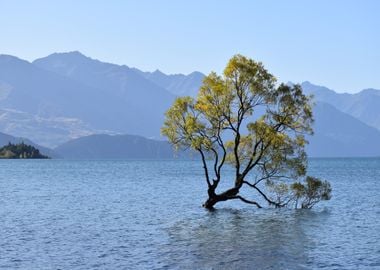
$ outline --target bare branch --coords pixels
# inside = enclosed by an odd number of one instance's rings
[[[261,205],[254,201],[248,200],[239,195],[232,197],[229,198],[232,199],[239,199],[244,202],[249,204],[253,204],[257,206],[258,208],[262,208]]]
[[[251,187],[255,189],[259,192],[259,194],[263,196],[263,197],[269,204],[274,205],[277,207],[283,207],[286,205],[284,204],[280,204],[273,201],[268,198],[256,185],[257,184],[252,184],[246,181],[243,181],[244,184],[246,184]]]

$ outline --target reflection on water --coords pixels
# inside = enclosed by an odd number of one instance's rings
[[[195,217],[177,222],[171,227],[167,229],[169,240],[167,244],[159,248],[169,267],[195,269],[304,269],[308,269],[312,263],[306,252],[314,245],[313,240],[305,234],[304,228],[313,225],[323,226],[324,220],[329,216],[324,212],[319,212],[304,210],[244,210],[221,209],[208,213],[204,216]]]

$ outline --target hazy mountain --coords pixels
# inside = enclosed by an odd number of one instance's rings
[[[16,137],[0,132],[0,147],[2,147],[8,144],[8,143],[17,144],[23,142],[28,145],[31,145],[38,149],[43,155],[46,155],[50,157],[54,157],[55,158],[60,156],[57,153],[51,149],[44,147],[40,145],[36,144],[28,139],[24,138]]]
[[[165,74],[158,70],[151,72],[143,72],[137,69],[134,69],[135,71],[156,84],[166,89],[170,92],[178,96],[191,96],[195,97],[197,94],[202,82],[205,75],[199,72],[193,72],[188,75],[178,74],[169,75]]]
[[[148,137],[160,137],[160,130],[164,117],[164,113],[171,105],[175,97],[165,89],[152,82],[128,67],[105,63],[87,57],[78,52],[72,52],[70,53],[56,53],[44,58],[39,59],[33,62],[34,65],[90,87],[94,93],[97,93],[102,96],[101,100],[92,101],[92,104],[97,108],[96,112],[90,112],[97,117],[103,117],[108,118],[106,122],[94,120],[90,122],[93,127],[110,130],[120,133],[138,134]],[[81,101],[83,107],[87,107],[89,95],[85,94],[77,93],[77,99]]]
[[[21,137],[31,138],[36,143],[48,146],[55,146],[72,139],[93,134],[135,134],[150,138],[159,138],[165,112],[171,105],[176,96],[183,95],[195,96],[204,76],[201,72],[194,72],[188,75],[179,74],[167,75],[159,71],[145,72],[129,67],[106,63],[85,56],[77,51],[69,53],[56,53],[30,63],[12,56],[0,55],[0,130]],[[379,131],[369,126],[380,128],[380,91],[373,89],[364,90],[357,94],[338,94],[327,88],[304,82],[302,86],[306,93],[313,93],[318,104],[315,109],[315,135],[310,139],[311,143],[307,150],[313,156],[365,156],[380,155],[379,140]],[[98,140],[99,143],[121,140],[117,143],[127,143],[117,136],[105,136]],[[138,144],[149,145],[145,140],[139,137],[128,148]],[[93,157],[99,157],[100,153],[105,153],[107,147],[99,150]],[[110,147],[116,151],[105,155],[108,157],[116,155],[118,149]],[[144,150],[141,154],[151,157],[153,154]],[[129,154],[120,149],[120,158]],[[92,156],[91,152],[86,151],[85,157]],[[92,142],[93,137],[84,137]],[[68,142],[68,147],[77,140]],[[81,153],[74,153],[79,157]],[[129,143],[132,137],[128,137]]]
[[[0,123],[0,127],[17,135],[29,137],[40,143],[51,146],[56,145],[73,138],[94,133],[126,133],[143,135],[147,137],[160,137],[160,128],[162,124],[165,112],[174,100],[175,96],[126,66],[120,66],[101,62],[85,56],[78,52],[55,54],[36,60],[33,64],[15,57],[6,55],[0,55],[0,107],[7,112]]]
[[[367,124],[380,130],[380,90],[370,89],[365,89],[358,93],[354,94],[349,94],[345,93],[341,94],[337,93],[332,90],[325,87],[314,85],[309,82],[302,83],[302,87],[305,92],[309,94],[313,94],[316,101],[321,101],[332,105],[341,111],[346,113],[358,119]]]
[[[72,159],[169,159],[175,157],[172,147],[170,146],[168,142],[148,139],[140,136],[130,135],[92,135],[72,140],[57,147],[55,151],[65,158]]]
[[[365,156],[380,156],[380,131],[363,123],[355,118],[338,110],[334,107],[326,103],[322,103],[318,102],[314,110],[315,121],[314,128],[315,134],[307,139],[311,142],[307,147],[307,153],[312,157],[342,157]],[[79,159],[99,159],[103,158],[116,159],[147,159],[172,158],[176,155],[173,151],[168,142],[147,139],[140,136],[126,135],[91,135],[84,137],[75,139],[63,144],[54,150],[64,158]]]
[[[315,134],[307,139],[310,143],[307,147],[307,153],[312,157],[331,157],[376,156],[380,156],[380,131],[363,123],[355,118],[338,110],[334,107],[325,103],[317,103],[314,111],[315,119],[314,128]],[[62,158],[77,159],[169,159],[175,157],[176,155],[168,142],[148,139],[140,136],[128,135],[91,135],[69,141],[54,149]]]
[[[26,137],[42,145],[49,147],[54,147],[71,139],[92,134],[96,132],[79,119],[75,118],[59,117],[50,117],[46,118],[41,116],[11,109],[0,109],[0,130],[6,133],[13,134],[20,137]]]
[[[307,151],[310,156],[317,157],[344,157],[367,156],[380,156],[380,131],[368,125],[349,115],[338,110],[330,104],[318,102],[314,109],[314,115],[315,119],[314,128],[314,135],[308,138],[310,143],[307,147]]]
[[[93,112],[99,108],[93,104],[99,104],[104,98],[100,93],[96,92],[91,88],[67,78],[39,68],[28,62],[12,56],[0,55],[0,105],[4,108],[10,108],[38,115],[43,117],[58,116],[63,116],[70,117],[81,116],[81,120],[94,120]]]
[[[91,133],[95,130],[100,130],[113,118],[99,113],[99,107],[103,102],[104,98],[104,94],[89,87],[67,78],[39,68],[28,62],[12,56],[4,55],[0,55],[0,126],[3,131],[10,132],[15,135],[31,138],[37,142],[52,146],[76,137]],[[91,124],[98,124],[99,129],[92,128]]]

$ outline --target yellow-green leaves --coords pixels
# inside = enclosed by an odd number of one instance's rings
[[[311,208],[318,202],[322,200],[329,200],[331,197],[331,193],[332,191],[330,183],[326,181],[323,181],[315,177],[307,176],[305,179],[304,183],[297,182],[293,183],[290,187],[294,197],[295,201],[295,207],[297,208],[298,201],[301,200],[301,208]]]
[[[245,57],[239,54],[232,57],[225,68],[224,73],[226,80],[231,82],[234,86],[237,94],[241,96],[243,100],[247,97],[257,95],[264,99],[268,101],[273,93],[274,87],[276,80],[274,76],[267,71],[261,63]]]
[[[266,195],[263,196],[271,205],[282,206],[294,199],[296,207],[299,199],[303,198],[302,207],[311,207],[317,200],[329,198],[331,189],[328,183],[307,177],[305,185],[298,182],[291,184],[290,179],[297,181],[305,176],[307,161],[304,149],[307,142],[304,135],[312,133],[311,125],[313,121],[311,98],[303,94],[301,87],[297,85],[288,85],[282,84],[276,87],[276,78],[268,72],[261,63],[240,55],[235,55],[228,63],[221,77],[213,72],[206,76],[196,98],[186,97],[177,98],[170,109],[166,113],[162,132],[176,148],[191,148],[200,152],[207,182],[209,186],[215,189],[221,178],[222,166],[227,162],[235,168],[234,194],[244,184],[260,190],[257,185],[261,183],[267,183],[267,189],[275,196],[271,202]],[[210,157],[214,162],[210,171],[204,157]],[[215,178],[208,175],[213,170]],[[255,182],[250,183],[251,179]]]
[[[234,98],[233,93],[228,85],[222,78],[213,73],[204,78],[203,84],[199,91],[195,107],[214,128],[218,128],[219,124],[223,125],[226,119],[226,115],[230,115],[231,105]]]
[[[195,149],[220,150],[223,137],[226,131],[234,137],[239,136],[237,140],[232,140],[224,145],[228,161],[232,163],[238,163],[248,164],[250,160],[258,158],[271,160],[266,164],[270,167],[283,166],[282,170],[291,168],[301,173],[304,167],[296,163],[304,163],[303,150],[306,143],[302,133],[311,133],[312,113],[310,99],[302,93],[302,89],[298,85],[290,86],[282,84],[275,88],[275,78],[260,63],[240,55],[235,55],[227,64],[222,77],[213,72],[205,77],[196,99],[189,97],[177,98],[173,105],[166,113],[166,118],[162,131],[176,147],[189,146]],[[255,120],[251,119],[252,115],[260,107],[261,115],[255,116]],[[241,133],[244,128],[248,134]]]
[[[196,128],[196,116],[193,111],[194,101],[191,97],[180,97],[175,100],[173,105],[165,114],[166,118],[163,126],[161,130],[162,134],[168,137],[169,141],[177,148],[190,145],[192,140],[192,133]]]
[[[304,133],[311,133],[312,113],[310,98],[304,95],[300,86],[296,85],[291,86],[282,84],[275,88],[275,78],[264,67],[261,63],[240,55],[235,55],[228,63],[221,77],[214,72],[205,77],[196,99],[189,97],[179,97],[167,112],[162,132],[175,147],[190,147],[197,150],[208,151],[214,153],[216,159],[218,153],[226,154],[226,160],[237,168],[237,175],[243,172],[248,172],[256,166],[264,174],[269,171],[298,177],[305,174],[306,160],[304,149],[307,142],[304,138]]]

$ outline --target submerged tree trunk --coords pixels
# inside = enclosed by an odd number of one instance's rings
[[[258,208],[262,208],[261,207],[257,202],[248,200],[244,198],[239,195],[239,191],[242,185],[243,181],[242,179],[239,179],[235,181],[235,185],[234,187],[229,189],[222,193],[218,194],[216,194],[215,190],[217,186],[218,182],[214,182],[213,184],[209,186],[208,193],[208,198],[203,205],[203,207],[210,210],[214,209],[214,205],[218,203],[218,202],[230,200],[235,199],[239,199],[244,202],[256,205]]]
[[[237,195],[239,190],[234,188],[228,190],[227,191],[220,194],[216,194],[214,191],[211,195],[209,192],[209,197],[203,205],[206,209],[213,209],[215,204],[222,201],[226,201],[232,199],[236,199],[236,195]]]

